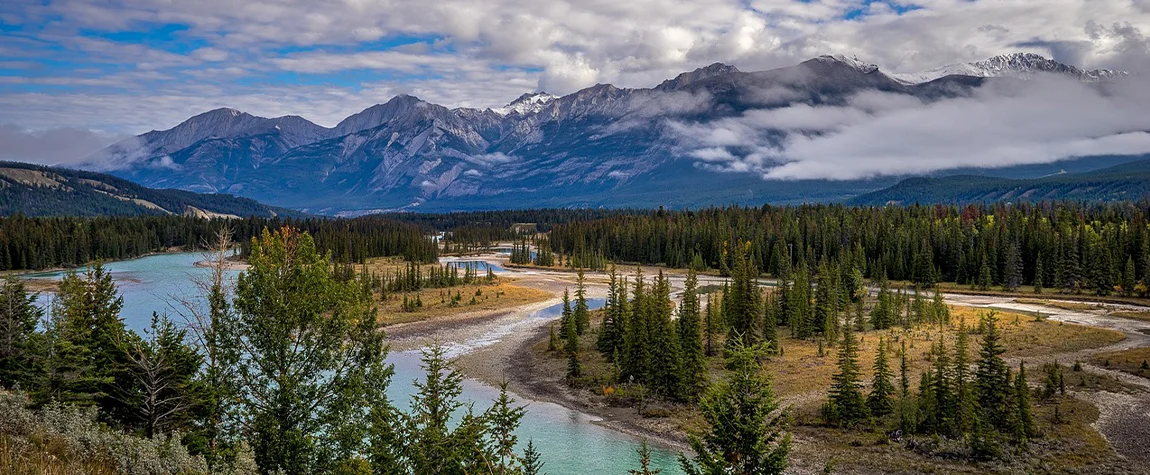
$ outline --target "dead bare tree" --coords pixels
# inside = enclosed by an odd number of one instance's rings
[[[120,388],[135,404],[135,409],[148,437],[164,432],[175,423],[184,418],[195,402],[190,393],[189,385],[196,363],[193,359],[197,357],[183,345],[184,332],[179,330],[165,318],[154,316],[151,331],[147,339],[132,336],[122,343],[128,365],[127,370],[133,375],[130,388]]]
[[[227,275],[229,268],[228,257],[234,246],[232,229],[221,227],[210,242],[204,242],[206,250],[202,264],[211,269],[207,276],[192,276],[189,280],[196,288],[196,292],[171,296],[169,305],[175,314],[182,318],[189,340],[203,358],[201,377],[207,392],[205,404],[206,422],[202,429],[207,437],[210,450],[213,454],[230,442],[230,438],[235,432],[231,417],[234,374],[238,354],[233,334],[234,316],[230,307],[231,285]],[[209,464],[214,458],[209,454]]]

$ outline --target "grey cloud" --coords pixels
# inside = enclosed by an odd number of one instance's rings
[[[1150,88],[1145,79],[1133,79],[1109,86],[1088,85],[1059,78],[1041,78],[1024,83],[1015,81],[992,82],[970,96],[925,103],[901,95],[869,93],[854,97],[848,105],[835,107],[798,105],[779,109],[749,111],[737,117],[701,124],[674,124],[672,130],[686,154],[708,169],[757,173],[768,179],[825,179],[840,180],[928,173],[963,167],[992,168],[1023,164],[1045,163],[1078,156],[1101,155],[1129,155],[1150,153],[1150,115]]]
[[[69,165],[77,163],[90,154],[113,142],[117,137],[79,128],[60,128],[37,131],[29,131],[12,124],[0,124],[0,159],[52,165]]]

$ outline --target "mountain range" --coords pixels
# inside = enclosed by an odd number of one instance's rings
[[[302,213],[292,210],[267,206],[250,199],[221,194],[201,194],[180,190],[152,189],[106,174],[13,162],[0,162],[0,216],[9,216],[18,213],[28,216],[105,216],[128,215],[181,215],[208,218],[272,217],[304,217]]]
[[[1039,201],[1055,199],[1063,199],[1083,201],[1101,201],[1138,200],[1150,198],[1150,157],[1096,170],[1074,173],[1059,173],[1038,178],[1016,179],[975,175],[955,175],[940,177],[918,177],[906,179],[890,187],[861,195],[847,202],[855,205],[922,204],[956,204],[986,202]]]
[[[1021,53],[914,74],[890,74],[850,56],[821,56],[791,67],[749,73],[721,63],[686,72],[650,88],[620,88],[603,83],[560,97],[540,92],[526,94],[499,109],[446,108],[406,94],[372,106],[327,128],[297,116],[262,118],[232,109],[217,109],[193,117],[168,130],[150,132],[113,145],[89,158],[87,166],[148,186],[237,195],[276,205],[322,214],[351,215],[394,210],[433,211],[537,207],[696,207],[711,204],[778,204],[843,200],[898,183],[897,177],[829,182],[815,180],[765,181],[755,174],[716,172],[685,156],[683,140],[668,130],[671,122],[704,123],[737,116],[748,110],[779,108],[795,104],[842,105],[858,92],[873,91],[910,95],[925,101],[968,94],[988,80],[1012,81],[1043,73],[1064,75],[1085,81],[1103,81],[1126,73],[1106,70],[1084,70],[1035,55]],[[1017,178],[1009,168],[993,172],[1000,176]]]

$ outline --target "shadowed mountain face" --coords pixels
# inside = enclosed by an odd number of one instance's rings
[[[752,173],[717,172],[686,153],[689,147],[673,129],[675,124],[705,123],[737,116],[750,109],[772,109],[798,104],[841,105],[862,90],[908,95],[926,101],[969,94],[988,78],[952,75],[918,83],[892,77],[867,64],[840,56],[824,56],[784,69],[744,73],[731,66],[716,64],[677,76],[649,89],[622,89],[603,83],[560,98],[542,93],[525,95],[500,110],[448,109],[405,94],[346,118],[333,128],[325,128],[298,117],[261,118],[227,108],[195,116],[170,130],[150,132],[113,146],[92,158],[89,165],[148,186],[235,194],[277,205],[330,214],[359,214],[380,210],[462,210],[534,207],[692,207],[713,204],[748,204],[838,201],[897,182],[892,178],[846,181],[767,181]],[[768,138],[780,142],[787,136],[781,131]]]
[[[937,204],[1028,201],[1033,202],[1048,200],[1109,201],[1137,200],[1150,198],[1150,159],[1143,155],[1142,159],[1105,168],[1077,173],[1059,173],[1037,178],[1015,179],[981,175],[955,175],[940,177],[917,177],[904,180],[890,187],[861,195],[850,200],[851,204],[865,205],[910,204]],[[1097,157],[1095,163],[1104,163],[1121,157]]]
[[[106,216],[133,215],[180,215],[206,218],[287,217],[301,217],[306,216],[297,211],[263,205],[253,200],[224,194],[199,194],[181,190],[163,189],[152,189],[106,174],[11,162],[0,161],[0,216],[10,216],[18,213],[27,216]]]

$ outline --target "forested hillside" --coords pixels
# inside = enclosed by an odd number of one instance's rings
[[[956,203],[1059,200],[1108,201],[1136,200],[1146,198],[1150,190],[1150,160],[1141,160],[1093,171],[1068,174],[1061,174],[1031,179],[1012,179],[973,175],[958,175],[935,178],[919,177],[906,179],[891,187],[858,196],[848,202],[861,205]]]
[[[18,215],[0,218],[0,270],[29,270],[82,265],[92,261],[130,258],[173,248],[196,250],[214,237],[219,229],[226,227],[234,231],[236,240],[245,250],[251,238],[260,236],[264,229],[274,230],[288,225],[311,233],[320,251],[330,251],[337,262],[363,262],[367,257],[400,255],[415,262],[434,262],[439,251],[417,226],[379,218],[362,218],[350,220],[264,218],[226,219],[220,218],[210,219],[180,216],[134,216],[87,218],[32,218]]]
[[[111,175],[15,162],[0,162],[0,215],[13,215],[18,213],[28,216],[115,216],[138,215],[183,215],[205,217],[304,217],[304,213],[265,205],[253,200],[225,194],[200,194],[181,190],[148,188]]]

